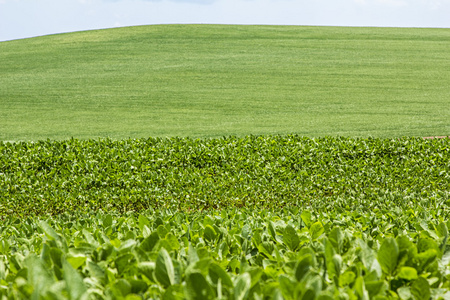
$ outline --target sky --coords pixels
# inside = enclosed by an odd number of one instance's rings
[[[0,41],[11,40],[58,33],[138,25],[165,24],[248,24],[353,26],[404,27],[439,27],[450,28],[450,0],[0,0]]]

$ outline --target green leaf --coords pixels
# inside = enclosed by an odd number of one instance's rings
[[[339,279],[339,283],[341,287],[343,287],[351,284],[355,281],[356,275],[355,273],[349,270],[347,270],[342,274],[340,275]]]
[[[421,277],[420,277],[416,280],[415,280],[411,286],[411,293],[414,297],[417,300],[429,300],[431,296],[430,286],[428,282],[425,278]]]
[[[304,300],[312,300],[316,299],[316,291],[314,289],[310,288],[308,288],[303,295],[301,299]]]
[[[397,293],[400,299],[404,300],[408,300],[412,298],[411,289],[410,287],[401,287],[397,289]]]
[[[82,266],[86,261],[87,257],[85,256],[74,256],[70,257],[67,257],[67,261],[75,270]]]
[[[411,267],[410,267],[405,266],[401,267],[397,275],[398,278],[407,279],[405,280],[410,280],[410,281],[418,278],[417,270],[416,269]]]
[[[312,240],[316,240],[318,238],[324,233],[324,229],[323,225],[319,222],[314,222],[316,223],[312,224],[309,231],[310,231],[310,235],[312,239]]]
[[[39,220],[39,225],[48,239],[53,240],[60,240],[60,237],[52,227],[46,222],[42,220],[40,222]]]
[[[163,295],[162,300],[183,300],[187,298],[185,295],[183,287],[179,284],[174,284],[176,285],[171,285],[171,286],[167,288]]]
[[[179,240],[175,236],[172,232],[169,232],[166,236],[164,240],[167,241],[168,245],[169,245],[171,250],[179,250],[180,246]]]
[[[280,290],[282,293],[284,298],[287,299],[292,299],[294,298],[294,294],[296,283],[287,276],[288,275],[283,274],[278,277],[278,281]]]
[[[234,299],[237,300],[241,300],[246,299],[246,298],[251,287],[251,278],[250,274],[246,273],[242,273],[244,274],[239,275],[235,281],[234,292]]]
[[[148,252],[152,251],[155,246],[158,242],[160,238],[157,232],[153,232],[141,242],[140,247],[143,250]]]
[[[286,246],[292,251],[294,251],[298,248],[300,241],[300,240],[296,231],[291,225],[287,225],[284,231],[283,237],[283,241]]]
[[[155,276],[159,283],[160,283],[166,288],[173,284],[175,284],[175,275],[173,263],[171,258],[169,254],[166,249],[162,248],[159,252],[156,260],[155,269]]]
[[[102,221],[104,229],[105,228],[110,227],[113,223],[113,219],[111,215],[109,214],[108,214],[103,217],[103,221]]]
[[[354,289],[359,299],[365,299],[369,300],[369,295],[365,287],[365,285],[363,277],[358,277],[355,282],[354,287]]]
[[[155,271],[156,265],[154,262],[141,262],[138,264],[138,268],[139,272],[146,276],[149,280],[153,281],[154,280],[153,277]]]
[[[80,274],[70,265],[70,263],[65,260],[63,260],[63,276],[66,283],[69,294],[69,298],[72,299],[80,299],[87,291],[87,289]]]
[[[436,227],[436,231],[438,236],[442,238],[448,238],[448,231],[447,227],[445,223],[441,222]]]
[[[196,249],[193,247],[191,243],[189,243],[188,252],[188,260],[189,264],[193,264],[200,260]]]
[[[138,226],[141,232],[143,231],[144,227],[145,226],[149,227],[151,226],[149,220],[141,214],[140,214],[138,218]]]
[[[303,210],[300,216],[302,220],[307,228],[311,228],[310,227],[312,223],[312,216],[310,212],[306,210]]]
[[[231,288],[233,287],[233,283],[228,273],[217,264],[217,263],[214,262],[209,265],[209,275],[211,279],[214,284],[217,284],[220,278],[222,284],[226,286]]]
[[[387,274],[391,275],[396,268],[399,254],[398,244],[394,238],[386,238],[382,244],[378,252],[377,257],[383,271]]]
[[[214,291],[205,278],[200,272],[192,272],[187,275],[186,282],[186,299],[199,300],[215,299],[215,295]]]
[[[336,250],[338,254],[341,254],[343,241],[342,231],[341,231],[340,227],[334,227],[327,236],[329,240],[332,244]]]
[[[298,282],[302,281],[305,276],[310,270],[313,264],[313,258],[311,255],[307,255],[301,259],[298,263],[295,269],[295,276]]]
[[[28,281],[34,288],[33,294],[39,296],[52,285],[55,281],[44,264],[43,261],[33,254],[32,254],[26,258],[25,263],[28,268]]]
[[[265,241],[263,242],[257,246],[259,252],[263,254],[268,258],[272,258],[274,256],[272,256],[274,249],[273,243],[271,242]]]
[[[206,225],[204,231],[204,238],[209,242],[213,242],[216,238],[217,235],[213,227],[209,225]]]

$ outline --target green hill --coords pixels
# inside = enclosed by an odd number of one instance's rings
[[[446,135],[450,134],[450,29],[306,27],[292,26],[177,25],[153,25],[61,34],[0,43],[0,140],[24,140],[109,137],[116,138],[163,136],[213,137],[226,135],[279,134],[293,133],[312,137],[330,135],[391,137],[409,135],[415,136]]]

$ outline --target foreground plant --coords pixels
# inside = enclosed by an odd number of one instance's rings
[[[10,218],[1,225],[0,248],[0,294],[3,299],[339,299],[386,299],[390,298],[409,299],[447,299],[450,295],[450,255],[448,243],[448,223],[437,220],[432,215],[408,216],[408,227],[400,227],[403,214],[374,212],[363,214],[359,212],[317,214],[292,208],[270,212],[266,210],[226,209],[219,211],[189,213],[148,211],[142,214],[114,215],[106,214],[61,216],[46,220]]]

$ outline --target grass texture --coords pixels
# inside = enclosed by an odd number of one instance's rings
[[[293,26],[181,25],[153,25],[53,35],[0,43],[0,141],[111,137],[115,139],[166,136],[216,137],[234,135],[287,134],[291,133],[311,137],[330,136],[383,137],[444,135],[450,134],[450,29],[306,27]]]

